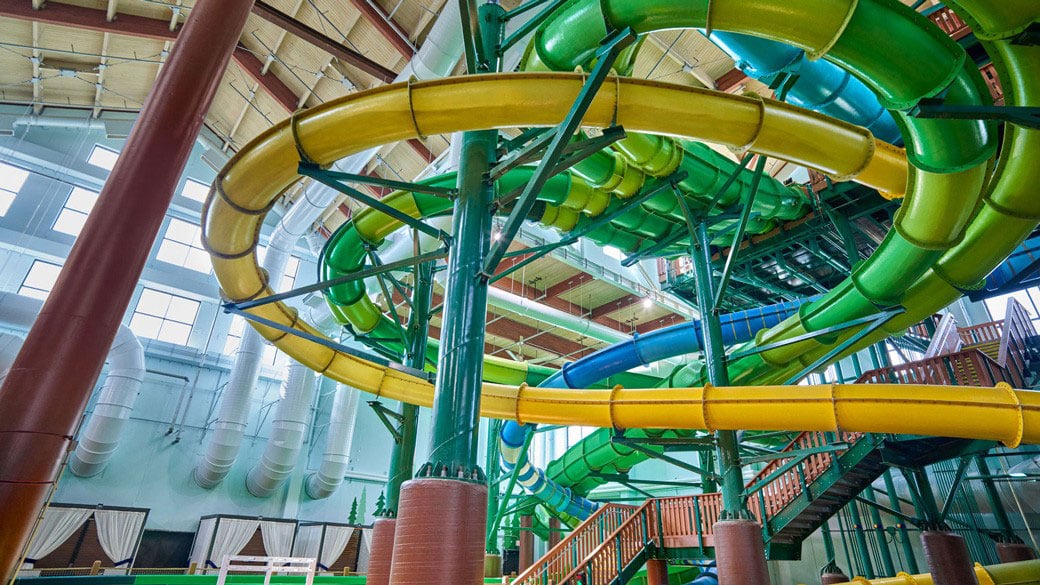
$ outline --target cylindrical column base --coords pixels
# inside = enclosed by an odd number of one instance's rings
[[[724,520],[716,523],[713,527],[719,585],[770,585],[761,527],[758,523],[750,520]]]
[[[487,485],[451,479],[422,478],[407,481],[401,488],[390,581],[394,585],[428,585],[432,583],[481,583],[483,578],[487,493]]]
[[[821,585],[832,585],[844,583],[847,583],[851,580],[846,575],[839,573],[823,573],[820,578]]]
[[[920,535],[928,567],[934,582],[946,585],[979,585],[966,543],[961,536],[947,532],[925,531]]]
[[[669,581],[668,570],[668,565],[667,561],[660,559],[651,559],[646,562],[647,577],[646,582],[647,585],[668,585]]]
[[[502,577],[502,555],[486,553],[484,557],[484,578],[497,578]]]
[[[1037,558],[1036,551],[1031,547],[1025,544],[1019,543],[997,543],[996,548],[997,556],[1001,563],[1008,563],[1033,560]]]
[[[371,547],[366,579],[366,585],[389,585],[395,538],[396,519],[391,518],[378,518],[373,522]]]
[[[549,527],[550,531],[548,537],[548,545],[549,549],[554,548],[561,540],[562,533],[560,531],[562,524],[558,518],[552,517],[549,522]]]
[[[393,563],[393,542],[397,524],[397,520],[393,518],[376,518],[372,525],[372,549],[368,555],[368,572],[365,578],[365,585],[390,585],[390,567]]]

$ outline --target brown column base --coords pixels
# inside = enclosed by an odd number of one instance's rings
[[[534,543],[535,537],[534,533],[529,529],[533,527],[533,516],[523,514],[520,518],[520,527],[518,549],[519,547],[518,574],[523,572],[534,563]]]
[[[1019,543],[996,543],[996,549],[997,555],[1001,563],[1008,563],[1033,560],[1037,558],[1036,553],[1033,548],[1025,544]]]
[[[497,578],[502,576],[502,556],[497,554],[492,554],[486,553],[484,557],[484,578]]]
[[[480,584],[483,580],[487,492],[487,485],[451,479],[422,478],[407,481],[401,489],[390,580],[391,585],[428,585],[436,583]]]
[[[979,585],[966,544],[962,536],[945,532],[926,531],[921,534],[922,545],[928,566],[934,582],[946,585]]]
[[[395,537],[396,520],[392,518],[378,518],[373,522],[371,547],[366,579],[366,585],[389,585]]]
[[[832,585],[844,583],[847,583],[851,580],[846,575],[838,573],[825,573],[820,576],[821,585]]]
[[[770,585],[761,527],[758,523],[750,520],[724,520],[716,523],[713,529],[719,585]]]
[[[646,582],[647,585],[668,585],[669,581],[668,572],[668,565],[667,561],[659,559],[651,559],[646,562],[647,577]]]
[[[561,529],[562,525],[558,518],[552,517],[549,522],[549,526],[550,530],[548,538],[548,546],[549,550],[555,547],[562,540],[562,534],[559,530]]]

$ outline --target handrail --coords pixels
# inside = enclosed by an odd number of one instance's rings
[[[618,574],[645,548],[646,544],[659,538],[658,527],[652,516],[655,500],[647,500],[613,532],[609,535],[581,562],[557,583],[564,584],[571,584],[579,577],[583,576],[582,585],[605,585],[613,581]]]
[[[577,565],[586,559],[607,534],[612,532],[638,509],[634,506],[618,504],[605,504],[599,508],[586,520],[536,562],[522,572],[511,582],[515,585],[520,584],[533,584],[555,583],[551,576],[567,574]]]
[[[955,317],[952,313],[947,313],[941,319],[936,329],[932,339],[924,355],[925,358],[931,358],[943,354],[952,353],[960,350],[963,345],[963,341],[960,336]]]

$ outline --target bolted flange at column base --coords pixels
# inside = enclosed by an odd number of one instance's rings
[[[719,585],[770,585],[761,527],[757,522],[749,520],[724,520],[716,523],[713,527]]]
[[[946,585],[979,585],[966,543],[961,536],[947,532],[925,531],[920,535],[927,563],[934,582]]]
[[[997,543],[996,548],[997,556],[1001,563],[1008,563],[1033,560],[1037,558],[1036,551],[1031,547],[1025,544],[1019,543]]]
[[[371,548],[368,568],[366,578],[366,585],[389,585],[395,537],[396,518],[378,518],[373,522]]]
[[[498,554],[486,553],[484,557],[484,578],[497,578],[502,577],[502,556]]]
[[[453,583],[466,584],[481,583],[484,575],[485,530],[487,499],[487,488],[485,484],[452,479],[422,478],[405,482],[401,488],[390,580],[390,585],[428,585],[432,583]]]

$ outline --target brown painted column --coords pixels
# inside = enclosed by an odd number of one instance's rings
[[[0,533],[0,577],[12,572],[63,463],[72,436],[81,417],[157,233],[215,93],[253,5],[253,0],[198,0],[136,122],[124,148],[57,281],[0,390],[0,402],[6,415],[0,419],[0,497],[4,510],[4,528]]]
[[[1008,563],[1033,560],[1037,558],[1036,554],[1033,548],[1023,543],[997,543],[996,548],[997,556],[1001,563]]]
[[[757,522],[750,520],[723,520],[714,524],[716,560],[720,585],[770,585],[770,581],[764,551],[764,544],[762,536],[762,528]]]
[[[562,533],[560,532],[561,526],[561,521],[557,518],[554,517],[550,519],[549,526],[550,530],[548,538],[548,545],[550,550],[558,544],[562,538]]]
[[[530,567],[534,562],[534,546],[535,536],[531,529],[533,526],[533,516],[527,515],[522,515],[520,519],[519,548],[518,574]]]
[[[667,561],[660,559],[649,559],[646,563],[646,581],[647,585],[669,585],[668,570],[668,565]]]
[[[921,533],[921,540],[928,567],[934,582],[944,585],[980,585],[964,538],[959,535],[947,532],[935,531],[926,531]]]

